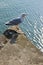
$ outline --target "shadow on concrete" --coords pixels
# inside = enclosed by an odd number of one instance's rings
[[[16,32],[15,30],[7,29],[7,30],[3,32],[5,33],[3,33],[6,38],[10,39],[10,43],[15,43],[15,42],[17,38],[20,33]]]

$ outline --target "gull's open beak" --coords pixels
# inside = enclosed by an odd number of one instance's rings
[[[30,14],[26,13],[25,12],[25,16],[28,16]]]
[[[28,15],[30,14],[26,14],[26,16]]]

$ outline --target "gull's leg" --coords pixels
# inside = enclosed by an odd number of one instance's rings
[[[22,31],[19,27],[20,26],[16,25],[16,30],[17,28],[18,33],[23,34],[25,33],[23,32]]]
[[[19,30],[19,26],[17,25],[16,24],[16,29]]]
[[[23,34],[25,33],[23,32],[22,31],[19,27],[19,25],[15,25],[15,28],[18,33]]]

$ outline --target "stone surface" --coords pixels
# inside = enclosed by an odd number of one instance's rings
[[[43,53],[42,53],[34,46],[32,44],[30,41],[31,40],[28,40],[24,34],[20,34],[16,40],[16,42],[12,44],[10,44],[10,40],[7,41],[7,42],[4,46],[0,51],[0,65],[43,65]]]

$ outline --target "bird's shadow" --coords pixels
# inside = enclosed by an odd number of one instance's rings
[[[15,36],[14,34],[10,40],[10,44],[14,44],[16,42],[18,35],[17,33]]]
[[[9,39],[11,44],[14,44],[15,43],[17,38],[20,33],[17,32],[17,31],[9,29],[5,30],[7,31],[3,31],[5,32],[3,33],[5,37]]]

